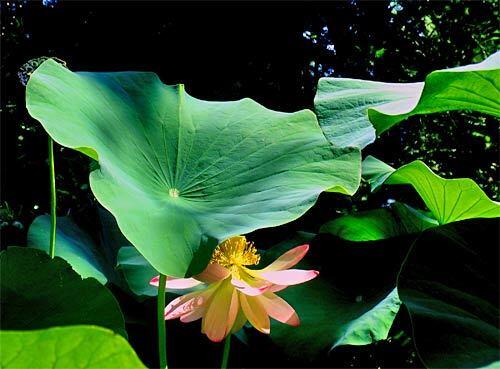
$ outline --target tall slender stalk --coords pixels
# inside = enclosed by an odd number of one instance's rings
[[[164,316],[165,302],[166,276],[162,274],[160,274],[158,290],[157,303],[157,313],[158,335],[158,347],[159,353],[160,369],[164,369],[167,368],[166,343],[166,329]]]
[[[56,193],[55,176],[54,153],[53,146],[54,146],[52,138],[49,135],[48,140],[48,159],[49,163],[50,183],[50,215],[51,219],[50,238],[49,254],[52,259],[55,255],[56,231]]]
[[[228,362],[230,350],[230,346],[231,334],[230,334],[226,337],[225,341],[223,355],[221,366],[221,369],[227,369]]]

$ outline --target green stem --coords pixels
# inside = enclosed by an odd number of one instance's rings
[[[50,241],[49,254],[52,259],[55,255],[56,229],[56,193],[55,176],[54,153],[53,146],[54,146],[52,138],[49,135],[48,142],[48,157],[49,161],[50,183],[50,193],[51,195],[50,200],[51,200],[50,207],[51,209],[50,214],[51,218]]]
[[[230,346],[231,334],[230,334],[226,337],[225,341],[223,355],[221,367],[221,369],[227,369],[228,362],[230,350]]]
[[[160,368],[163,369],[167,368],[166,343],[166,328],[164,315],[165,303],[166,275],[160,274],[158,290],[157,305],[157,313],[158,335],[158,344],[159,354]]]

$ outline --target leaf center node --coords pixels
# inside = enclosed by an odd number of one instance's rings
[[[170,190],[169,188],[169,193],[170,197],[174,198],[178,198],[179,196],[179,190],[175,188],[171,188]]]

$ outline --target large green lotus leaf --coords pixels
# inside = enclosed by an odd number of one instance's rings
[[[146,368],[125,339],[109,330],[93,326],[70,326],[66,327],[56,327],[42,330],[22,331],[0,331],[0,367],[7,369],[17,369],[36,368],[41,369],[52,368],[69,369],[67,368],[110,369],[122,368],[127,369],[133,369]]]
[[[426,78],[424,87],[417,100],[388,103],[368,110],[368,115],[378,134],[382,133],[411,115],[425,114],[455,110],[471,110],[500,117],[500,51],[480,63],[431,72]]]
[[[291,113],[284,113],[268,110],[250,99],[228,102],[210,102],[196,99],[187,94],[181,86],[166,86],[152,73],[131,72],[115,73],[74,73],[52,60],[47,60],[31,76],[26,90],[27,109],[58,143],[81,151],[99,159],[100,168],[90,174],[90,184],[95,196],[116,218],[121,231],[157,270],[168,275],[180,277],[202,271],[218,241],[236,234],[243,234],[261,228],[281,225],[299,217],[313,205],[321,192],[327,190],[350,194],[356,192],[360,177],[360,152],[354,148],[334,149],[325,138],[313,113],[307,110]]]
[[[396,170],[376,158],[369,156],[363,161],[363,176],[372,185],[372,190],[383,184],[403,184],[413,186],[420,196],[436,220],[441,224],[473,218],[491,218],[500,216],[500,204],[489,199],[479,186],[472,180],[468,178],[452,179],[445,179],[437,175],[422,162],[417,160],[403,166]]]
[[[126,337],[123,315],[118,304],[110,291],[93,278],[82,279],[71,267],[66,261],[58,257],[51,259],[44,251],[25,247],[11,247],[0,253],[0,260],[1,324],[3,330],[23,330],[38,329],[56,326],[87,324],[97,325],[108,328]]]
[[[363,148],[376,140],[376,131],[369,119],[367,112],[369,108],[395,101],[412,103],[417,99],[423,87],[423,83],[387,83],[346,78],[320,78],[317,88],[317,92],[314,101],[315,109],[321,126],[327,138],[337,147],[353,146]]]
[[[288,355],[301,359],[315,361],[337,346],[347,345],[365,345],[387,338],[392,324],[401,304],[395,289],[397,275],[410,243],[404,236],[381,241],[363,242],[350,242],[328,235],[320,235],[312,242],[307,261],[302,262],[296,267],[303,269],[316,269],[320,271],[319,277],[307,283],[290,287],[277,293],[295,308],[301,322],[299,327],[291,327],[274,321],[271,328],[271,339]],[[273,258],[284,251],[279,250]]]
[[[375,137],[400,122],[413,115],[433,113],[454,110],[472,110],[500,117],[500,51],[481,62],[461,67],[435,71],[426,76],[425,82],[411,83],[389,83],[343,78],[323,78],[319,80],[315,103],[315,107],[320,123],[327,137],[337,147],[355,146],[362,148],[373,142]]]
[[[442,368],[497,367],[500,357],[499,292],[499,258],[498,219],[466,220],[427,230],[414,244],[402,268],[398,281],[398,290],[401,299],[408,309],[411,317],[415,345],[422,360],[427,367]]]
[[[321,227],[320,232],[325,233],[330,233],[344,239],[351,241],[367,241],[378,240],[408,234],[420,232],[428,228],[438,225],[436,220],[405,204],[399,203],[395,203],[389,208],[384,208],[371,210],[345,215],[328,222]]]
[[[55,254],[66,260],[78,274],[84,278],[93,277],[103,284],[107,282],[105,263],[99,249],[91,238],[83,231],[68,217],[58,217],[57,220]],[[49,249],[51,220],[49,215],[43,215],[36,218],[30,226],[28,232],[28,246],[42,250],[48,253]]]

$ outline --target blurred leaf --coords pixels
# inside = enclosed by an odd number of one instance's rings
[[[408,309],[411,316],[415,344],[422,361],[430,368],[449,368],[496,367],[500,358],[500,348],[499,303],[498,299],[499,283],[498,261],[499,257],[498,220],[483,220],[464,221],[426,230],[414,244],[402,268],[398,281],[398,289],[401,299]]]
[[[469,178],[457,179],[445,179],[435,174],[422,162],[417,160],[396,169],[369,155],[363,162],[363,177],[372,185],[372,191],[383,184],[405,184],[413,186],[438,222],[442,224],[473,218],[491,218],[500,216],[500,204],[489,199],[477,184]]]
[[[307,110],[291,113],[284,113],[268,110],[250,99],[228,102],[211,102],[195,99],[186,93],[182,85],[172,86],[163,85],[155,74],[136,72],[114,73],[74,73],[49,59],[33,72],[27,85],[26,100],[28,110],[58,143],[98,157],[101,169],[91,172],[90,180],[92,191],[103,206],[114,215],[122,232],[155,269],[165,274],[181,277],[198,273],[206,265],[217,242],[235,234],[244,234],[260,228],[277,226],[295,220],[313,206],[321,191],[330,190],[352,195],[358,187],[360,178],[360,152],[354,148],[333,149],[324,136],[313,113]]]
[[[131,246],[131,244],[125,237],[120,230],[114,216],[108,211],[98,204],[97,208],[101,227],[100,237],[101,247],[104,251],[108,263],[114,267],[116,266],[118,253],[121,248],[127,246]]]
[[[45,252],[31,248],[17,247],[11,247],[0,253],[1,326],[5,330],[26,330],[68,325],[87,324],[97,325],[108,328],[126,337],[124,321],[120,308],[112,293],[93,278],[82,279],[71,267],[66,261],[58,257],[51,259]]]
[[[423,17],[423,19],[425,26],[426,33],[427,37],[438,37],[438,35],[436,31],[436,26],[432,20],[431,16],[427,15]]]
[[[385,48],[381,48],[375,51],[375,58],[379,59],[380,58],[385,54],[386,50]]]
[[[413,115],[434,113],[453,110],[471,110],[500,117],[500,51],[480,63],[432,72],[426,77],[425,82],[413,83],[389,83],[343,78],[323,78],[319,80],[317,92],[314,103],[320,124],[327,138],[337,147],[353,146],[363,148],[374,141],[375,137],[400,122]]]
[[[21,368],[36,368],[40,369],[51,368],[59,368],[63,369],[74,368],[102,369],[129,368],[146,368],[125,339],[109,330],[93,326],[70,326],[66,327],[56,327],[42,330],[26,331],[0,331],[0,344],[1,350],[0,361],[1,367],[6,369]]]
[[[259,268],[264,267],[272,263],[276,259],[283,254],[292,248],[305,244],[310,245],[313,240],[317,235],[313,233],[300,231],[293,234],[294,235],[289,235],[289,237],[268,249],[259,249],[260,254],[261,256],[259,264]]]
[[[121,270],[128,285],[131,291],[137,295],[157,296],[158,292],[158,288],[149,285],[150,280],[159,274],[138,251],[132,246],[123,247],[118,251],[117,267]]]
[[[278,294],[286,300],[296,310],[301,322],[300,326],[292,327],[282,324],[273,324],[271,328],[271,339],[290,356],[310,360],[317,359],[335,347],[343,345],[365,345],[387,338],[389,330],[399,309],[400,302],[395,289],[397,273],[408,249],[410,237],[397,237],[382,241],[362,242],[348,242],[332,236],[321,235],[312,242],[311,257],[299,264],[296,268],[307,269],[317,269],[319,265],[320,275],[315,280],[299,285],[289,287]],[[316,259],[314,254],[319,252]]]
[[[57,217],[56,240],[56,244],[55,251],[56,255],[66,260],[77,273],[84,278],[93,277],[103,284],[106,284],[107,280],[105,273],[104,262],[94,241],[84,232],[68,217]],[[48,253],[50,245],[50,227],[51,225],[50,216],[43,215],[36,218],[30,226],[28,232],[28,246],[42,250]]]
[[[405,204],[399,203],[395,203],[389,208],[384,208],[365,211],[346,215],[333,220],[325,224],[321,227],[320,232],[325,233],[329,233],[350,241],[367,241],[378,240],[413,233],[418,233],[424,230],[439,225],[435,219],[430,218],[421,212]]]

